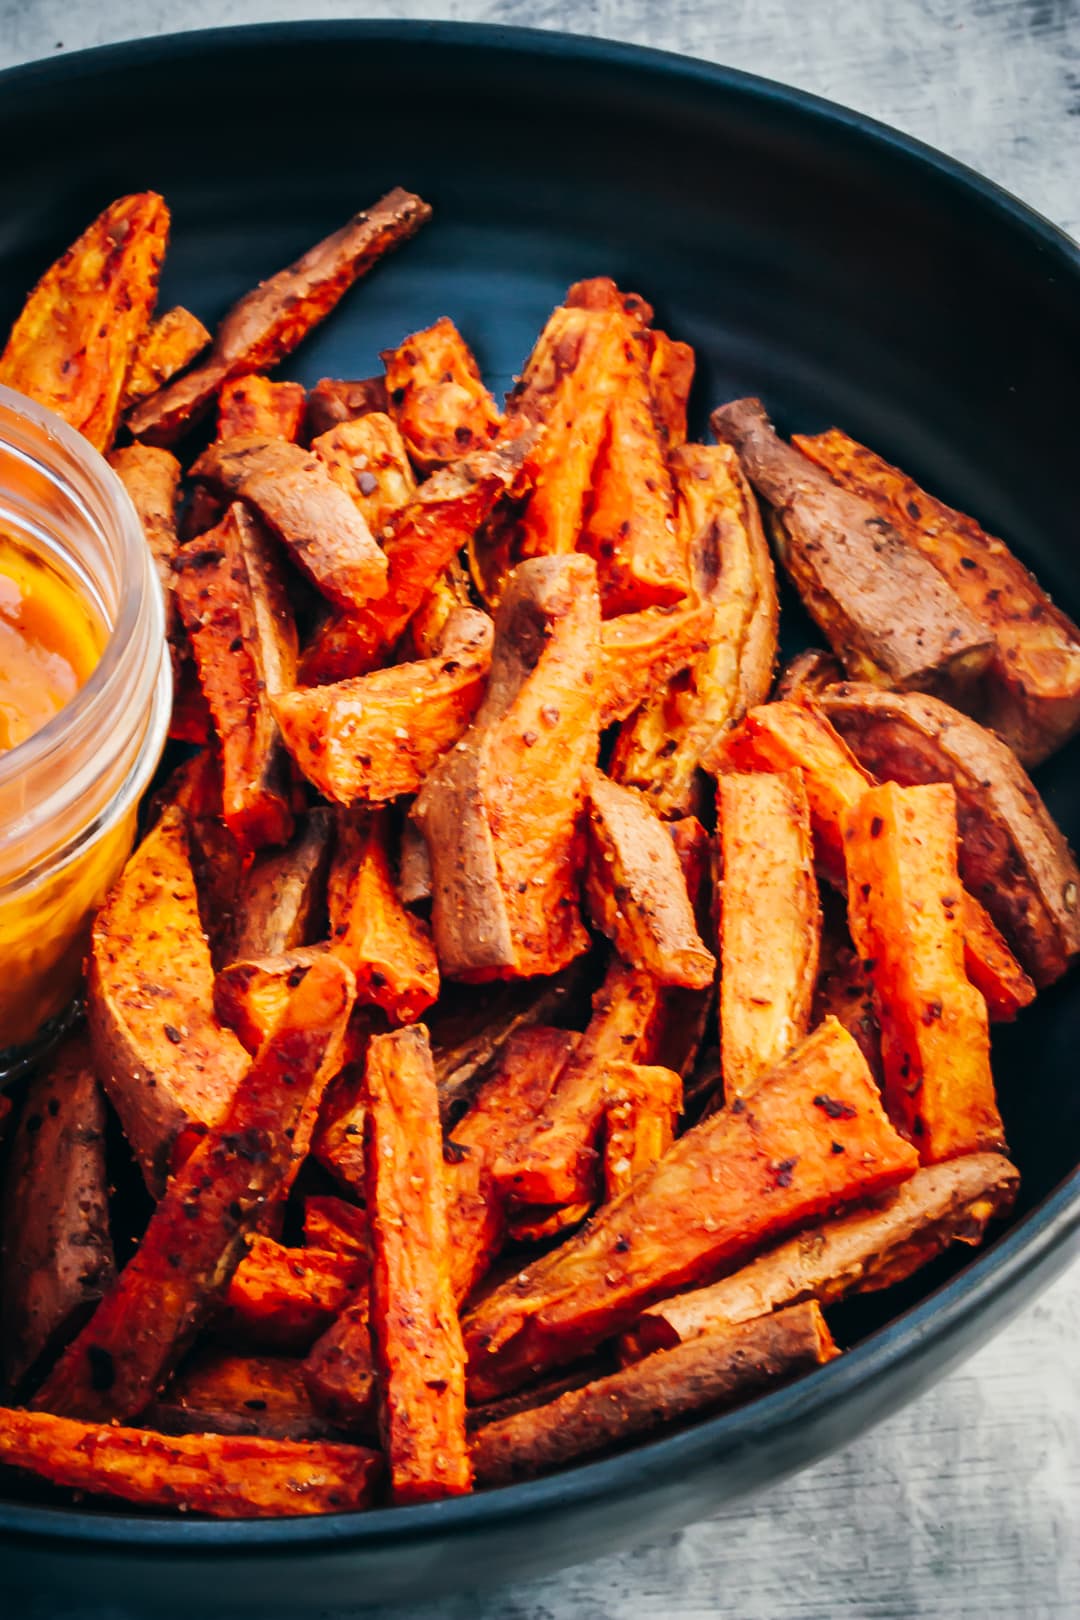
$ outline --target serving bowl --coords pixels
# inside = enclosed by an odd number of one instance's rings
[[[397,182],[434,202],[436,222],[353,293],[283,371],[303,381],[371,373],[379,350],[446,312],[459,323],[496,391],[507,387],[548,311],[573,279],[607,273],[654,301],[662,326],[692,343],[700,359],[692,430],[702,435],[710,405],[758,392],[783,432],[839,424],[1008,540],[1070,613],[1080,612],[1080,555],[1074,545],[1075,378],[1080,372],[1080,253],[1064,236],[985,180],[871,121],[767,82],[658,53],[549,34],[461,26],[353,23],[238,29],[127,45],[18,68],[0,77],[0,143],[18,157],[0,171],[0,326],[8,324],[33,280],[102,205],[121,192],[152,187],[168,197],[175,225],[162,296],[215,321],[236,295]],[[793,1386],[623,1454],[524,1485],[435,1504],[312,1520],[217,1524],[66,1504],[9,1483],[0,1501],[0,1591],[94,1602],[110,1613],[237,1612],[302,1616],[525,1576],[670,1530],[813,1460],[893,1410],[996,1329],[1066,1262],[1080,1232],[1080,1098],[1072,1058],[1080,1035],[1080,986],[1067,980],[994,1040],[995,1074],[1023,1193],[1011,1227],[973,1260],[950,1254],[903,1287],[844,1307],[836,1326],[848,1354]],[[1080,773],[1075,743],[1036,775],[1051,810],[1075,842],[1080,838]],[[785,601],[787,649],[799,643],[800,610]]]

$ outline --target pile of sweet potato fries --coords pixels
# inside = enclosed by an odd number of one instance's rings
[[[24,1088],[4,1176],[1,1461],[78,1491],[221,1516],[292,1515],[426,1500],[530,1476],[744,1400],[839,1354],[822,1311],[853,1293],[892,1286],[954,1242],[976,1244],[1016,1196],[990,1064],[990,1023],[1015,1017],[1080,951],[1080,872],[1026,772],[1080,727],[1080,635],[1004,545],[837,430],[785,444],[755,399],[715,410],[711,445],[686,442],[694,353],[655,326],[650,305],[602,277],[574,285],[550,317],[505,404],[490,396],[467,344],[446,316],[383,355],[383,375],[302,386],[266,377],[368,269],[427,222],[429,205],[399,189],[239,300],[212,335],[184,308],[153,318],[169,212],[153,193],[113,203],[35,288],[0,360],[0,380],[53,407],[110,457],[142,520],[164,587],[176,691],[173,769],[147,808],[143,838],[95,922],[87,959],[87,1022]],[[778,594],[767,537],[830,649],[801,654],[776,678]],[[114,1195],[118,1153],[145,1181],[146,1201]]]

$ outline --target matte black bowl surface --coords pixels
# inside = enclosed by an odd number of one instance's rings
[[[662,323],[699,354],[695,428],[704,431],[708,407],[739,394],[761,393],[782,430],[842,425],[1008,539],[1074,616],[1080,609],[1074,466],[1080,365],[1080,254],[1064,236],[987,182],[916,143],[852,114],[767,82],[658,53],[555,35],[445,25],[306,24],[177,36],[16,68],[0,81],[0,326],[5,328],[40,272],[113,195],[150,186],[166,194],[175,220],[163,295],[214,321],[234,297],[396,182],[418,190],[436,204],[437,221],[351,295],[286,370],[301,379],[371,374],[379,350],[445,312],[459,322],[495,388],[505,387],[569,281],[605,272],[654,300]],[[1069,982],[995,1039],[995,1064],[1024,1197],[1012,1228],[969,1264],[950,1258],[904,1289],[849,1309],[841,1322],[851,1353],[792,1387],[634,1451],[538,1482],[442,1504],[320,1520],[220,1524],[59,1505],[10,1490],[0,1504],[0,1593],[32,1590],[132,1614],[214,1612],[303,1615],[524,1576],[670,1530],[843,1444],[924,1386],[1000,1325],[1064,1264],[1080,1224],[1080,991]],[[1049,804],[1075,842],[1080,834],[1080,777],[1075,744],[1039,774]]]

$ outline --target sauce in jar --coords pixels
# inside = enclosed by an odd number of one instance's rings
[[[99,661],[107,635],[104,625],[56,566],[0,534],[0,753],[17,746],[43,727],[85,684]]]

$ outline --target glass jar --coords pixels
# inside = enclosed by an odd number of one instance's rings
[[[138,804],[163,751],[171,700],[171,674],[165,639],[163,594],[138,517],[122,484],[102,456],[55,414],[0,385],[0,532],[56,568],[103,626],[104,645],[100,660],[83,687],[40,730],[0,756],[0,1078],[26,1066],[62,1024],[80,986],[91,917],[128,857],[134,840]]]

